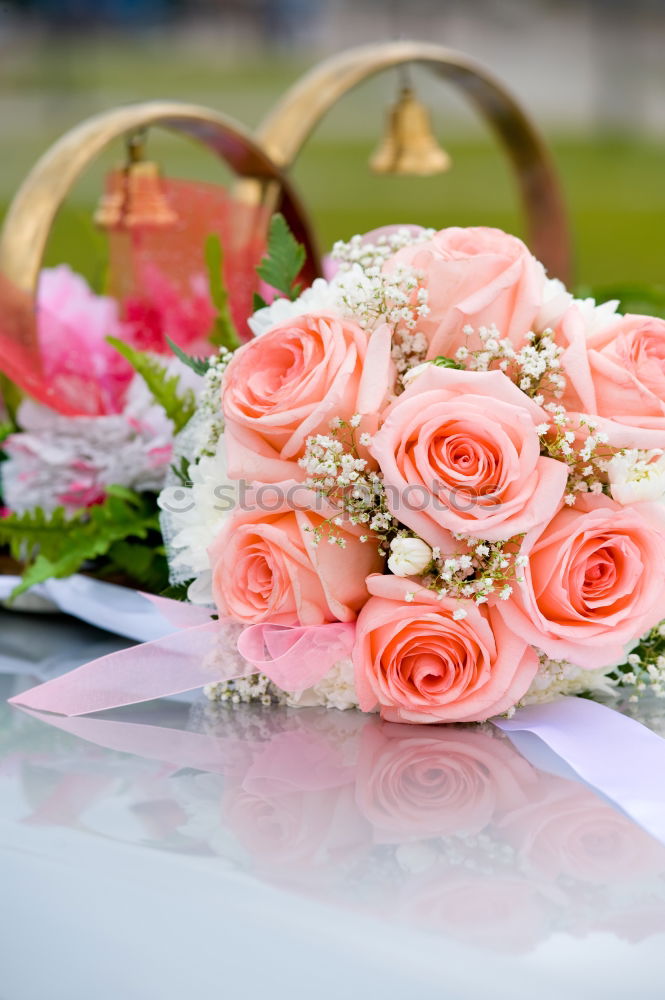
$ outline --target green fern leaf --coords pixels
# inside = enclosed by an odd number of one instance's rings
[[[69,517],[61,507],[47,515],[40,509],[18,515],[14,514],[0,520],[0,544],[8,545],[14,558],[29,563],[16,593],[20,593],[36,583],[54,577],[64,577],[73,574],[90,561],[106,555],[115,543],[129,538],[146,539],[150,533],[158,530],[159,520],[152,498],[140,496],[122,487],[112,487],[103,503]]]
[[[172,339],[167,336],[166,340],[173,353],[188,367],[197,374],[202,376],[206,374],[210,367],[210,359],[206,358],[201,358],[189,355],[178,346]]]
[[[304,264],[306,257],[305,249],[294,237],[283,215],[278,213],[273,216],[269,229],[267,253],[257,268],[257,273],[266,283],[292,300],[297,299],[303,286],[294,283]]]
[[[178,393],[179,375],[170,376],[166,368],[150,356],[113,337],[106,337],[107,341],[123,356],[143,379],[156,402],[163,408],[166,414],[173,422],[176,432],[180,431],[192,417],[196,408],[195,396],[191,389],[186,389],[183,394]]]

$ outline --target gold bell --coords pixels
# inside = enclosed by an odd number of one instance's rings
[[[379,147],[370,160],[370,168],[377,173],[427,176],[445,172],[451,165],[450,156],[440,147],[432,132],[430,115],[426,107],[418,100],[410,87],[406,86],[402,88],[398,101],[391,107],[387,131],[385,136]]]
[[[134,138],[129,140],[128,147],[129,158],[127,164],[112,171],[107,180],[106,190],[102,196],[94,216],[95,223],[102,228],[109,230],[129,230],[141,227],[164,227],[173,225],[177,220],[177,215],[168,203],[157,164],[142,158],[142,144]]]

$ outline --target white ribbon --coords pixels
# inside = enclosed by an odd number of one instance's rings
[[[135,590],[76,574],[64,579],[51,579],[30,589],[29,598],[37,597],[46,603],[40,608],[31,601],[26,607],[30,610],[58,610],[106,631],[140,642],[147,642],[162,638],[176,631],[176,626],[166,620],[149,599]],[[0,601],[6,600],[20,579],[14,576],[0,576]]]
[[[660,841],[665,843],[665,740],[638,722],[612,709],[586,699],[572,697],[545,704],[520,709],[511,719],[493,719],[495,725],[508,734],[526,732],[536,736],[561,758],[584,781],[602,793],[636,822]]]

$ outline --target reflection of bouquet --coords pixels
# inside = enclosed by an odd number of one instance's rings
[[[527,952],[554,932],[580,936],[601,930],[635,942],[663,930],[665,915],[665,848],[585,785],[541,771],[491,726],[420,728],[385,724],[375,717],[319,710],[273,711],[244,705],[221,718],[215,707],[198,705],[186,728],[157,726],[106,718],[65,720],[54,716],[25,720],[30,737],[25,753],[15,741],[0,764],[0,779],[18,784],[24,823],[70,826],[80,831],[164,850],[217,856],[222,865],[243,869],[263,881],[366,914],[434,930],[464,943],[509,952]],[[43,741],[38,754],[34,748],[36,735]]]
[[[333,703],[342,700],[397,722],[479,721],[558,694],[608,690],[623,678],[665,693],[663,618],[665,599],[665,320],[616,313],[617,304],[575,300],[515,238],[492,229],[390,230],[334,247],[337,273],[304,292],[293,286],[303,258],[279,217],[274,223],[263,278],[286,296],[253,316],[254,340],[201,366],[208,386],[195,421],[200,434],[189,454],[188,482],[167,488],[160,500],[171,543],[173,579],[189,582],[189,597],[243,623],[323,629],[332,622],[356,623],[354,645],[303,694],[294,657],[293,684],[279,682],[293,701]],[[219,697],[243,698],[248,688],[240,684],[216,690]],[[266,699],[266,685],[251,688]]]
[[[665,853],[660,845],[585,786],[537,770],[493,730],[478,732],[458,727],[420,732],[365,719],[345,736],[326,732],[320,715],[305,712],[301,727],[294,721],[281,731],[281,720],[257,742],[239,744],[253,753],[221,783],[202,786],[199,777],[182,780],[198,783],[198,797],[187,796],[188,829],[201,830],[196,818],[203,813],[222,818],[210,823],[209,842],[234,855],[228,834],[233,834],[250,867],[268,880],[391,917],[448,933],[460,941],[506,951],[529,950],[555,929],[581,936],[599,928],[638,938],[661,930],[665,913]],[[213,814],[200,798],[211,793],[222,797]],[[629,920],[643,914],[639,927]]]

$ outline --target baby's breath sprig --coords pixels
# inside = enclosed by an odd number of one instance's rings
[[[361,235],[355,235],[348,241],[337,241],[334,245],[332,251],[332,258],[338,262],[342,270],[349,270],[356,264],[364,270],[372,268],[381,268],[384,263],[400,250],[408,246],[429,241],[435,234],[435,229],[425,229],[415,232],[405,226],[379,235],[370,243]]]
[[[224,422],[220,401],[223,376],[234,354],[223,346],[218,353],[208,360],[208,367],[203,377],[203,386],[199,394],[197,402],[197,414],[198,420],[205,423],[207,429],[206,434],[202,436],[203,443],[195,458],[199,458],[214,455],[219,441],[224,431]]]
[[[638,701],[641,695],[649,693],[658,698],[665,698],[665,619],[647,634],[627,657],[627,661],[615,669],[609,676],[618,688],[632,688],[633,692],[628,700],[633,703]]]
[[[428,315],[427,289],[422,287],[423,273],[404,265],[397,265],[389,272],[384,273],[380,267],[369,267],[365,269],[357,265],[337,278],[336,283],[340,303],[345,313],[353,318],[365,329],[370,332],[383,323],[390,325],[396,333],[415,331],[419,320]]]
[[[348,421],[337,418],[332,419],[330,435],[314,435],[307,439],[305,453],[298,463],[308,473],[304,484],[326,500],[339,512],[320,523],[313,531],[315,545],[325,537],[329,543],[344,547],[347,541],[335,530],[344,526],[345,522],[355,527],[366,526],[368,533],[360,536],[360,542],[368,542],[371,536],[378,544],[381,556],[387,555],[390,542],[400,526],[388,509],[382,477],[368,466],[368,461],[360,455],[359,448],[371,444],[371,435],[362,432],[356,441],[357,430],[362,417],[357,413]]]
[[[521,572],[528,561],[527,557],[520,554],[521,535],[506,541],[489,542],[456,533],[455,538],[466,545],[467,552],[451,556],[443,556],[437,548],[433,549],[433,571],[423,579],[424,585],[435,591],[440,599],[448,596],[463,600],[472,600],[477,604],[487,603],[491,597],[506,601],[512,596],[514,582],[524,582]]]
[[[609,494],[609,487],[607,483],[607,467],[609,459],[616,453],[615,449],[607,448],[608,435],[597,430],[598,425],[592,416],[583,416],[578,419],[579,428],[588,431],[583,439],[571,427],[571,421],[562,405],[551,403],[544,406],[550,415],[552,423],[544,423],[537,428],[541,442],[541,452],[568,465],[569,472],[564,501],[569,507],[574,505],[578,495],[582,493]]]
[[[562,349],[555,344],[553,330],[547,329],[541,333],[529,332],[526,336],[526,344],[517,351],[508,338],[502,338],[495,324],[482,326],[476,331],[470,324],[464,327],[463,332],[469,338],[476,333],[482,345],[478,350],[471,350],[463,344],[456,352],[456,360],[464,365],[467,370],[478,371],[487,371],[497,367],[502,371],[527,395],[541,405],[547,396],[560,400],[565,389],[565,378],[561,371],[561,359]]]

